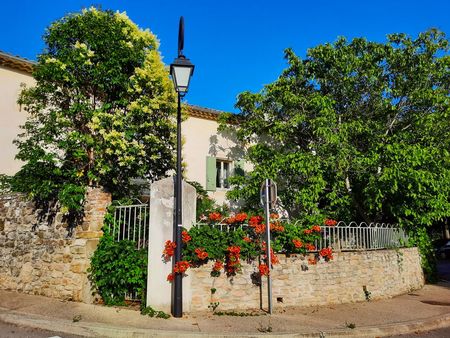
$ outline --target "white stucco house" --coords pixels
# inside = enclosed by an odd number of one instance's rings
[[[226,202],[226,193],[229,188],[227,179],[236,168],[242,166],[242,151],[233,140],[233,135],[218,132],[218,116],[221,112],[216,110],[187,104],[186,109],[188,117],[182,122],[182,131],[184,143],[182,153],[185,170],[185,176],[187,180],[199,182],[219,204]],[[0,174],[12,175],[20,169],[22,163],[14,158],[18,150],[12,142],[20,131],[20,127],[26,120],[26,112],[16,103],[23,83],[29,86],[33,85],[32,69],[35,63],[26,59],[8,54],[0,51],[0,144],[1,148],[0,157]]]

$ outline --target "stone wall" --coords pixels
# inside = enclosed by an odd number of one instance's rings
[[[378,299],[387,298],[421,288],[424,284],[424,280],[417,248],[405,248],[397,250],[383,250],[359,252],[346,252],[334,253],[334,259],[329,262],[320,262],[315,265],[308,265],[307,258],[301,256],[293,257],[279,256],[280,263],[274,266],[272,273],[273,300],[274,308],[289,306],[307,306],[346,303],[365,301],[367,296],[371,299]],[[266,277],[262,277],[262,288],[257,285],[258,280],[252,279],[252,274],[258,270],[256,262],[251,264],[243,264],[242,273],[232,278],[226,278],[223,274],[217,278],[210,277],[212,263],[199,268],[190,269],[192,294],[191,311],[197,311],[208,310],[209,303],[220,302],[218,310],[235,309],[247,309],[263,307],[267,309],[267,300]],[[210,289],[216,289],[215,294]]]
[[[41,295],[68,300],[90,302],[92,297],[87,275],[91,255],[95,250],[102,234],[101,229],[106,208],[111,201],[111,195],[97,188],[89,188],[86,195],[85,214],[82,224],[75,229],[71,237],[68,237],[67,224],[64,220],[63,214],[57,213],[51,222],[41,216],[43,211],[36,209],[34,204],[26,199],[23,195],[15,194],[0,196],[0,289],[13,290],[21,292]]]

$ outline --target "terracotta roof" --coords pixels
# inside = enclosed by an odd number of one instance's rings
[[[225,112],[221,111],[212,109],[198,106],[196,105],[191,105],[189,104],[185,105],[186,112],[187,112],[189,116],[194,117],[217,121],[220,114]]]
[[[22,71],[30,74],[31,75],[33,68],[36,64],[36,62],[0,51],[0,66],[6,67]],[[190,117],[195,117],[210,120],[217,121],[220,114],[225,112],[195,105],[185,104],[186,111]]]
[[[31,74],[34,66],[36,63],[27,59],[16,56],[0,51],[0,66],[1,66],[14,69],[25,72]]]

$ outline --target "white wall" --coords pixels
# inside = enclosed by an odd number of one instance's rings
[[[24,83],[29,86],[34,84],[34,80],[30,74],[3,67],[0,67],[0,145],[1,149],[0,154],[0,174],[4,174],[11,175],[17,172],[20,168],[22,163],[14,158],[17,152],[17,147],[11,143],[21,131],[18,127],[26,121],[26,114],[24,110],[21,111],[17,101],[21,89],[20,84]]]
[[[189,180],[199,182],[204,188],[206,183],[206,156],[212,156],[221,159],[232,160],[230,161],[242,159],[242,149],[236,143],[233,136],[227,133],[218,132],[218,125],[217,121],[209,120],[190,116],[182,124],[182,132],[184,140],[183,149],[183,160],[186,165],[185,177]],[[211,197],[215,199],[219,204],[223,204],[226,200],[225,194],[228,190],[219,188],[215,191],[209,193]]]

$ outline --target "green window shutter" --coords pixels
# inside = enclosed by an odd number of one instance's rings
[[[208,157],[210,156],[206,157],[206,190],[209,191],[215,191],[216,189],[216,158],[214,157]]]
[[[245,161],[244,160],[240,160],[235,162],[234,170],[234,174],[237,176],[243,176],[245,175],[244,166]]]

